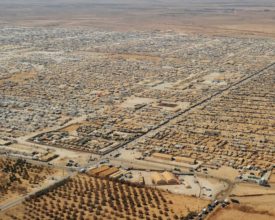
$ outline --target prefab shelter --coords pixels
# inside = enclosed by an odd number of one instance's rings
[[[92,176],[96,176],[100,173],[109,169],[109,166],[103,165],[105,166],[103,166],[89,170],[87,173],[87,174]]]
[[[115,167],[112,167],[104,171],[99,173],[98,176],[100,177],[104,177],[102,178],[107,177],[119,171],[119,169]]]
[[[162,175],[164,178],[167,184],[172,185],[178,184],[179,182],[177,178],[173,173],[166,171],[162,173]]]
[[[152,179],[153,184],[158,185],[166,185],[166,181],[164,177],[160,173],[154,172],[151,177]]]
[[[152,157],[159,159],[166,160],[172,160],[173,156],[168,154],[160,153],[154,153],[153,152]]]
[[[175,156],[174,158],[176,162],[180,162],[190,164],[196,164],[196,160],[192,158],[179,156]]]

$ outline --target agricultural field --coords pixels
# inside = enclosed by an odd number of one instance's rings
[[[19,196],[25,195],[31,192],[44,183],[48,181],[49,176],[54,175],[52,174],[57,174],[57,171],[51,168],[46,167],[41,165],[35,165],[28,162],[22,159],[16,159],[16,160],[0,157],[0,175],[1,179],[0,186],[0,204],[4,204],[6,202]]]
[[[15,219],[73,219],[124,219],[178,219],[189,214],[191,212],[196,212],[208,204],[208,200],[202,200],[192,197],[176,195],[159,190],[151,188],[137,186],[129,183],[124,183],[91,177],[80,174],[70,179],[60,186],[54,188],[44,192],[44,194],[39,196],[34,196],[24,202],[20,205],[1,214],[0,217],[8,220]]]

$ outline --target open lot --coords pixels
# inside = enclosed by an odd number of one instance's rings
[[[223,209],[221,208],[216,211],[213,215],[209,216],[208,220],[209,219],[218,220],[225,220],[238,219],[242,220],[249,219],[266,220],[270,220],[274,219],[275,214],[274,209],[273,202],[274,204],[274,196],[269,198],[263,197],[258,197],[254,200],[257,200],[257,204],[252,205],[254,206],[248,205],[233,205],[227,208]],[[247,201],[241,201],[246,204],[247,204]],[[247,199],[251,201],[251,198]],[[253,197],[252,200],[253,202]]]

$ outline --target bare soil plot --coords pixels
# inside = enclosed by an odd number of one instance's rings
[[[231,193],[232,196],[240,196],[257,195],[262,195],[271,194],[275,194],[275,188],[273,187],[265,187],[254,184],[246,183],[239,183],[241,184],[237,184]]]
[[[233,205],[229,207],[224,209],[222,208],[218,208],[218,210],[211,215],[210,215],[208,219],[215,220],[230,220],[234,219],[243,220],[251,219],[264,220],[273,220],[275,217],[274,213],[271,212],[267,210],[260,210],[250,206],[244,205]]]

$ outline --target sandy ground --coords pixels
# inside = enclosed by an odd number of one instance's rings
[[[20,144],[10,144],[12,145],[1,147],[1,151],[6,152],[8,152],[14,154],[20,154],[31,155],[34,151],[39,153],[41,154],[45,154],[47,152],[46,149],[44,149],[36,147],[32,147]]]
[[[149,1],[119,0],[115,1],[105,0],[84,0],[76,1],[68,0],[44,1],[40,0],[24,2],[20,1],[2,1],[0,3],[0,25],[7,26],[42,26],[46,27],[50,26],[79,27],[91,27],[103,29],[109,29],[121,31],[138,30],[169,30],[192,33],[204,33],[208,34],[254,36],[264,36],[275,37],[274,18],[275,2],[272,0],[266,0],[258,1],[254,0],[242,1],[222,0],[206,0],[190,1],[172,0]]]
[[[202,177],[198,178],[197,179],[201,187],[201,191],[200,193],[202,198],[212,199],[213,200],[217,195],[219,193],[222,191],[227,189],[228,188],[228,184],[225,182],[217,179],[211,178],[200,178]]]
[[[199,165],[199,163],[194,165],[186,163],[174,161],[164,160],[153,157],[146,157],[145,160],[146,161],[157,163],[169,165],[176,167],[177,167],[184,170],[185,169],[186,171],[186,168],[194,168],[194,169],[198,167]]]
[[[223,166],[221,167],[220,168],[216,170],[217,169],[208,169],[208,173],[210,176],[222,178],[227,179],[231,181],[234,181],[235,180],[238,175],[239,177],[239,172],[236,170],[230,167]]]
[[[167,201],[168,200],[174,201],[173,202],[173,208],[176,213],[180,213],[183,208],[184,207],[188,208],[186,209],[194,210],[199,212],[204,207],[206,207],[209,202],[208,200],[204,200],[193,197],[179,195],[168,193],[170,194],[166,194]],[[184,214],[186,214],[185,212]]]
[[[6,196],[0,197],[0,205],[5,205],[5,204],[17,199],[29,193],[35,192],[36,191],[49,185],[53,183],[57,180],[63,178],[68,173],[65,171],[57,170],[51,175],[49,175],[45,181],[41,182],[38,184],[33,185],[25,184],[18,185],[13,187],[13,189],[8,191],[8,193],[4,195]],[[26,191],[23,190],[23,191],[19,189],[24,189],[22,188],[26,188]]]
[[[31,184],[27,181],[26,181],[22,178],[20,179],[22,183],[14,182],[12,185],[5,193],[1,194],[0,199],[0,205],[3,205],[11,201],[15,200],[21,196],[22,196],[35,191],[50,184],[56,180],[57,179],[62,178],[65,174],[66,176],[67,172],[62,170],[45,168],[43,171],[41,168],[41,173],[38,174],[31,171],[33,170],[29,169],[29,174],[30,178],[34,178],[33,177],[38,175],[46,178],[42,181],[39,181],[38,184]]]
[[[12,144],[11,146],[3,148],[4,149],[9,150],[10,153],[17,155],[22,154],[26,154],[26,155],[29,159],[31,154],[34,151],[38,152],[42,155],[46,153],[48,148],[49,149],[55,154],[60,155],[55,159],[53,159],[53,160],[49,162],[57,166],[65,166],[69,160],[73,160],[81,166],[85,166],[88,162],[90,158],[96,158],[99,156],[88,153],[82,152],[78,152],[61,148],[50,147],[37,145],[37,144],[30,145],[18,144]]]
[[[224,209],[222,208],[217,209],[214,213],[207,218],[212,220],[226,220],[237,219],[244,220],[249,219],[254,220],[271,220],[275,219],[275,208],[274,204],[275,200],[275,187],[272,183],[270,187],[265,187],[254,184],[244,183],[236,184],[230,196],[230,197],[238,200],[241,204],[234,204],[229,207]]]
[[[194,176],[185,176],[179,179],[183,180],[182,184],[178,185],[171,185],[157,186],[157,188],[161,189],[166,190],[172,193],[185,195],[199,197],[200,195],[200,186],[198,182],[196,180]]]
[[[86,166],[90,158],[93,158],[92,154],[84,153],[80,152],[76,152],[63,149],[57,149],[56,152],[59,156],[58,158],[50,162],[54,164],[54,165],[61,166],[65,166],[68,162],[69,160],[73,160],[81,166]]]
[[[146,98],[131,96],[133,97],[129,97],[126,101],[121,104],[121,106],[127,108],[127,107],[132,108],[136,107],[135,106],[135,105],[142,104],[147,104],[151,103],[155,101],[154,99]]]
[[[227,183],[224,182],[217,179],[212,178],[208,178],[198,177],[191,175],[180,175],[178,176],[179,184],[177,185],[154,185],[152,182],[152,173],[150,172],[145,171],[131,170],[132,178],[133,179],[129,179],[134,182],[139,180],[139,178],[141,175],[144,179],[145,184],[154,187],[168,191],[175,194],[179,194],[183,195],[194,196],[209,200],[214,200],[215,196],[220,192],[224,190],[228,187]]]
[[[215,213],[208,218],[208,220],[233,220],[231,219],[244,220],[250,219],[253,220],[274,220],[275,218],[275,216],[265,211],[258,211],[250,207],[244,206],[240,206],[234,205],[236,206],[230,206],[229,208],[223,209],[222,208],[218,209]]]
[[[240,197],[236,198],[241,202],[239,203],[244,204],[248,206],[254,207],[260,210],[267,211],[274,215],[274,219],[275,217],[275,208],[274,204],[275,200],[275,195],[264,195],[262,196],[256,196],[244,197]]]
[[[31,70],[33,71],[25,72],[19,72],[12,75],[11,77],[3,79],[0,79],[0,85],[4,83],[4,82],[11,81],[15,83],[19,83],[18,84],[22,83],[27,80],[30,79],[34,78],[36,75],[37,74],[35,70]]]
[[[240,184],[236,184],[236,185],[233,190],[232,189],[231,195],[240,196],[254,195],[271,194],[275,194],[275,187],[273,186],[269,187],[265,187],[254,184],[246,183],[238,183]]]

